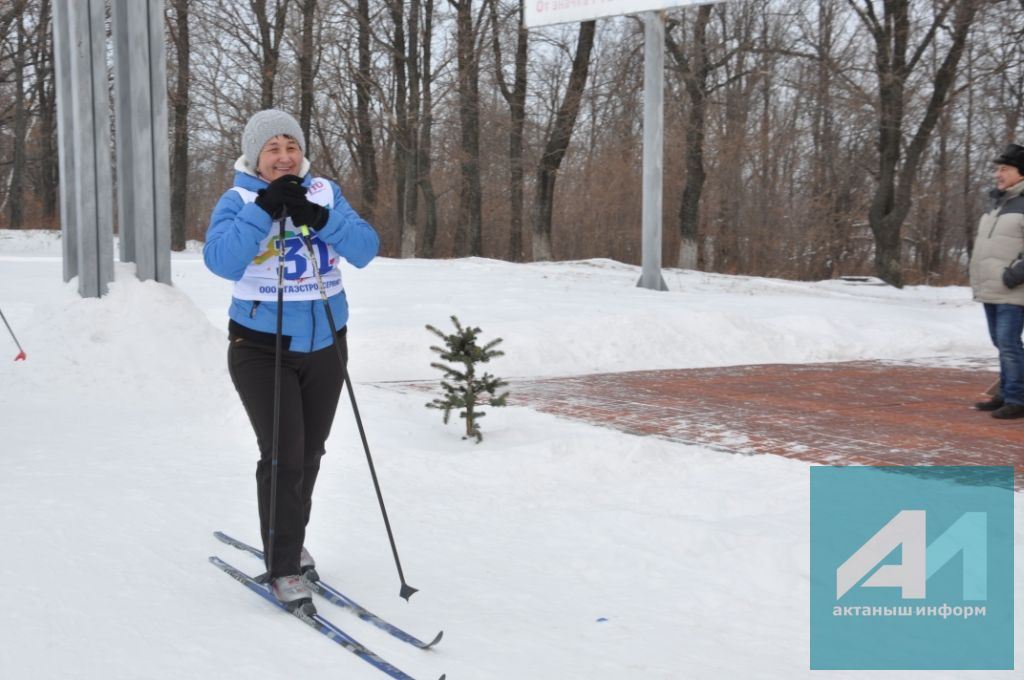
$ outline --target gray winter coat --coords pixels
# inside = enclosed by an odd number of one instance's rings
[[[1002,282],[1003,270],[1024,251],[1024,180],[1004,191],[996,194],[994,208],[983,215],[980,221],[969,268],[970,281],[975,301],[984,303],[1024,305],[1024,285],[1009,290]]]

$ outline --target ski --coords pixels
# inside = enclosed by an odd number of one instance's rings
[[[318,579],[314,581],[307,581],[311,590],[334,604],[349,610],[362,620],[368,622],[402,641],[421,649],[430,649],[440,641],[443,635],[442,630],[429,642],[424,642],[366,609],[333,587]],[[264,556],[262,551],[222,532],[218,531],[213,533],[217,539],[226,544],[249,553],[262,561]]]
[[[209,561],[237,581],[282,610],[291,614],[304,623],[389,676],[398,680],[415,680],[413,678],[380,657],[329,621],[318,614],[311,615],[302,609],[290,611],[278,601],[264,584],[259,583],[250,576],[215,556],[210,556]],[[445,680],[445,675],[442,675],[439,680]]]

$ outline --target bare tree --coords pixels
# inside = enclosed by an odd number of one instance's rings
[[[721,141],[718,152],[717,180],[720,190],[716,192],[717,204],[712,221],[714,228],[712,247],[707,255],[711,260],[708,264],[719,272],[736,273],[744,269],[746,256],[751,252],[741,245],[754,229],[745,227],[741,216],[748,198],[745,194],[749,184],[745,175],[749,170],[746,166],[751,160],[749,132],[753,126],[750,119],[755,110],[755,96],[758,88],[768,74],[767,68],[762,68],[766,51],[756,49],[759,0],[750,0],[742,4],[726,5],[717,15],[721,34],[731,43],[730,58],[723,60],[724,80],[720,85],[723,95],[718,122]]]
[[[273,18],[267,12],[267,0],[250,0],[250,5],[256,19],[259,40],[260,56],[260,73],[261,109],[268,109],[274,107],[274,87],[280,59],[280,47],[284,32],[289,0],[275,0]]]
[[[167,22],[176,58],[175,86],[170,98],[173,121],[170,166],[171,246],[173,250],[180,251],[185,249],[189,194],[189,132],[188,119],[190,106],[191,66],[190,60],[191,48],[189,25],[190,0],[172,0],[173,17]]]
[[[569,83],[548,136],[538,167],[536,178],[537,195],[535,201],[533,215],[533,260],[550,260],[552,256],[551,234],[555,184],[557,173],[568,147],[579,110],[583,91],[586,85],[595,33],[595,20],[580,23],[575,53],[570,72]]]
[[[314,33],[315,17],[317,9],[317,0],[298,0],[302,18],[302,29],[297,58],[299,65],[300,87],[300,109],[299,124],[306,139],[310,140],[310,129],[313,106],[313,93],[316,57],[314,46]]]
[[[460,128],[461,132],[460,151],[461,182],[459,200],[459,216],[456,230],[454,247],[455,255],[482,255],[482,193],[480,169],[479,53],[477,47],[478,25],[474,20],[472,0],[448,0],[456,10],[456,35],[458,62],[458,91]]]
[[[15,199],[8,202],[9,216],[9,228],[18,229],[22,228],[23,206],[22,196],[26,153],[28,116],[25,82],[26,66],[28,59],[29,47],[24,24],[25,17],[19,16],[15,21],[16,46],[13,57],[13,76],[15,88],[14,98],[12,167],[8,184],[8,193]]]
[[[840,152],[839,130],[837,124],[837,102],[834,97],[835,48],[838,16],[838,8],[834,0],[818,0],[816,35],[814,42],[815,55],[813,88],[811,98],[813,108],[811,129],[812,151],[811,165],[812,199],[810,206],[819,215],[825,231],[822,257],[812,257],[820,262],[819,276],[831,278],[842,264],[848,250],[849,224],[845,216],[849,211],[849,181],[844,181],[839,171],[837,161],[845,155]]]
[[[510,236],[507,256],[510,261],[521,261],[525,259],[523,239],[524,167],[523,154],[527,81],[528,32],[523,23],[523,0],[516,2],[516,45],[512,86],[507,83],[502,62],[498,10],[498,1],[490,2],[491,27],[497,84],[510,110],[510,126],[508,152],[509,164]]]
[[[37,151],[39,169],[34,184],[39,199],[43,226],[52,226],[57,222],[57,187],[59,175],[58,154],[56,144],[56,91],[54,71],[54,56],[51,25],[51,0],[41,0],[38,21],[35,32],[32,60],[35,66],[35,82],[34,86],[38,120]]]
[[[409,159],[413,152],[413,128],[409,110],[409,81],[404,8],[404,0],[389,0],[393,34],[393,42],[391,50],[393,68],[395,105],[394,156],[395,199],[400,250],[403,256],[411,256],[415,251],[415,211],[410,219],[407,204],[409,197],[407,193],[407,182],[413,182],[409,172]]]
[[[357,131],[356,152],[362,185],[363,205],[363,216],[372,223],[376,212],[379,181],[376,163],[373,129],[370,117],[370,103],[372,83],[370,45],[370,16],[368,0],[358,0],[357,16],[358,24],[358,68],[356,78],[356,117]]]
[[[914,36],[912,16],[914,6],[911,0],[886,0],[882,17],[877,16],[873,0],[847,0],[870,34],[875,47],[874,63],[878,86],[878,178],[868,218],[875,242],[875,264],[878,277],[900,288],[903,284],[901,253],[902,227],[912,203],[913,189],[923,155],[942,109],[949,101],[949,95],[972,23],[983,0],[946,0],[937,4],[933,17],[916,46],[911,44]],[[928,49],[943,49],[934,42],[938,34],[948,31],[949,43],[939,66],[930,79],[931,91],[917,127],[908,141],[906,129],[909,81],[919,68]],[[952,12],[952,25],[947,29],[944,24]]]
[[[680,242],[676,266],[686,269],[698,269],[702,267],[700,227],[700,204],[706,178],[704,163],[706,112],[706,101],[710,91],[709,78],[713,65],[709,63],[707,39],[707,27],[711,17],[712,5],[702,5],[698,9],[692,32],[692,43],[689,56],[673,38],[672,33],[675,23],[668,25],[666,32],[666,46],[680,70],[689,102],[689,108],[686,123],[685,162],[686,178],[679,210],[679,220]]]
[[[417,140],[416,162],[417,166],[417,184],[423,196],[426,214],[422,239],[417,242],[418,254],[422,257],[432,258],[438,223],[438,198],[431,179],[432,151],[433,101],[433,57],[432,52],[434,17],[434,0],[424,0],[423,8],[422,53],[419,68],[422,99],[422,110]]]

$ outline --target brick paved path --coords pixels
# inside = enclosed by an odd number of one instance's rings
[[[1024,489],[1024,420],[1000,421],[970,407],[997,375],[983,370],[927,367],[863,361],[807,365],[765,365],[603,374],[512,382],[510,403],[643,435],[651,435],[731,452],[773,454],[826,464],[900,465],[1008,465],[1018,467],[1017,486]]]

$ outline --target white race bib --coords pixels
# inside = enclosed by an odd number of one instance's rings
[[[247,267],[242,278],[234,284],[233,297],[243,300],[277,301],[278,263],[282,255],[284,262],[284,273],[283,298],[285,302],[319,299],[320,295],[316,275],[318,268],[327,297],[343,292],[342,276],[339,266],[339,256],[331,245],[321,240],[315,232],[311,235],[312,256],[300,233],[289,217],[285,219],[285,239],[282,247],[279,243],[279,225],[275,222],[270,233],[261,241],[259,253]],[[310,201],[329,208],[333,207],[333,193],[328,182],[320,178],[314,178],[306,195]],[[252,203],[257,198],[257,193],[238,187],[233,187],[246,203]]]

